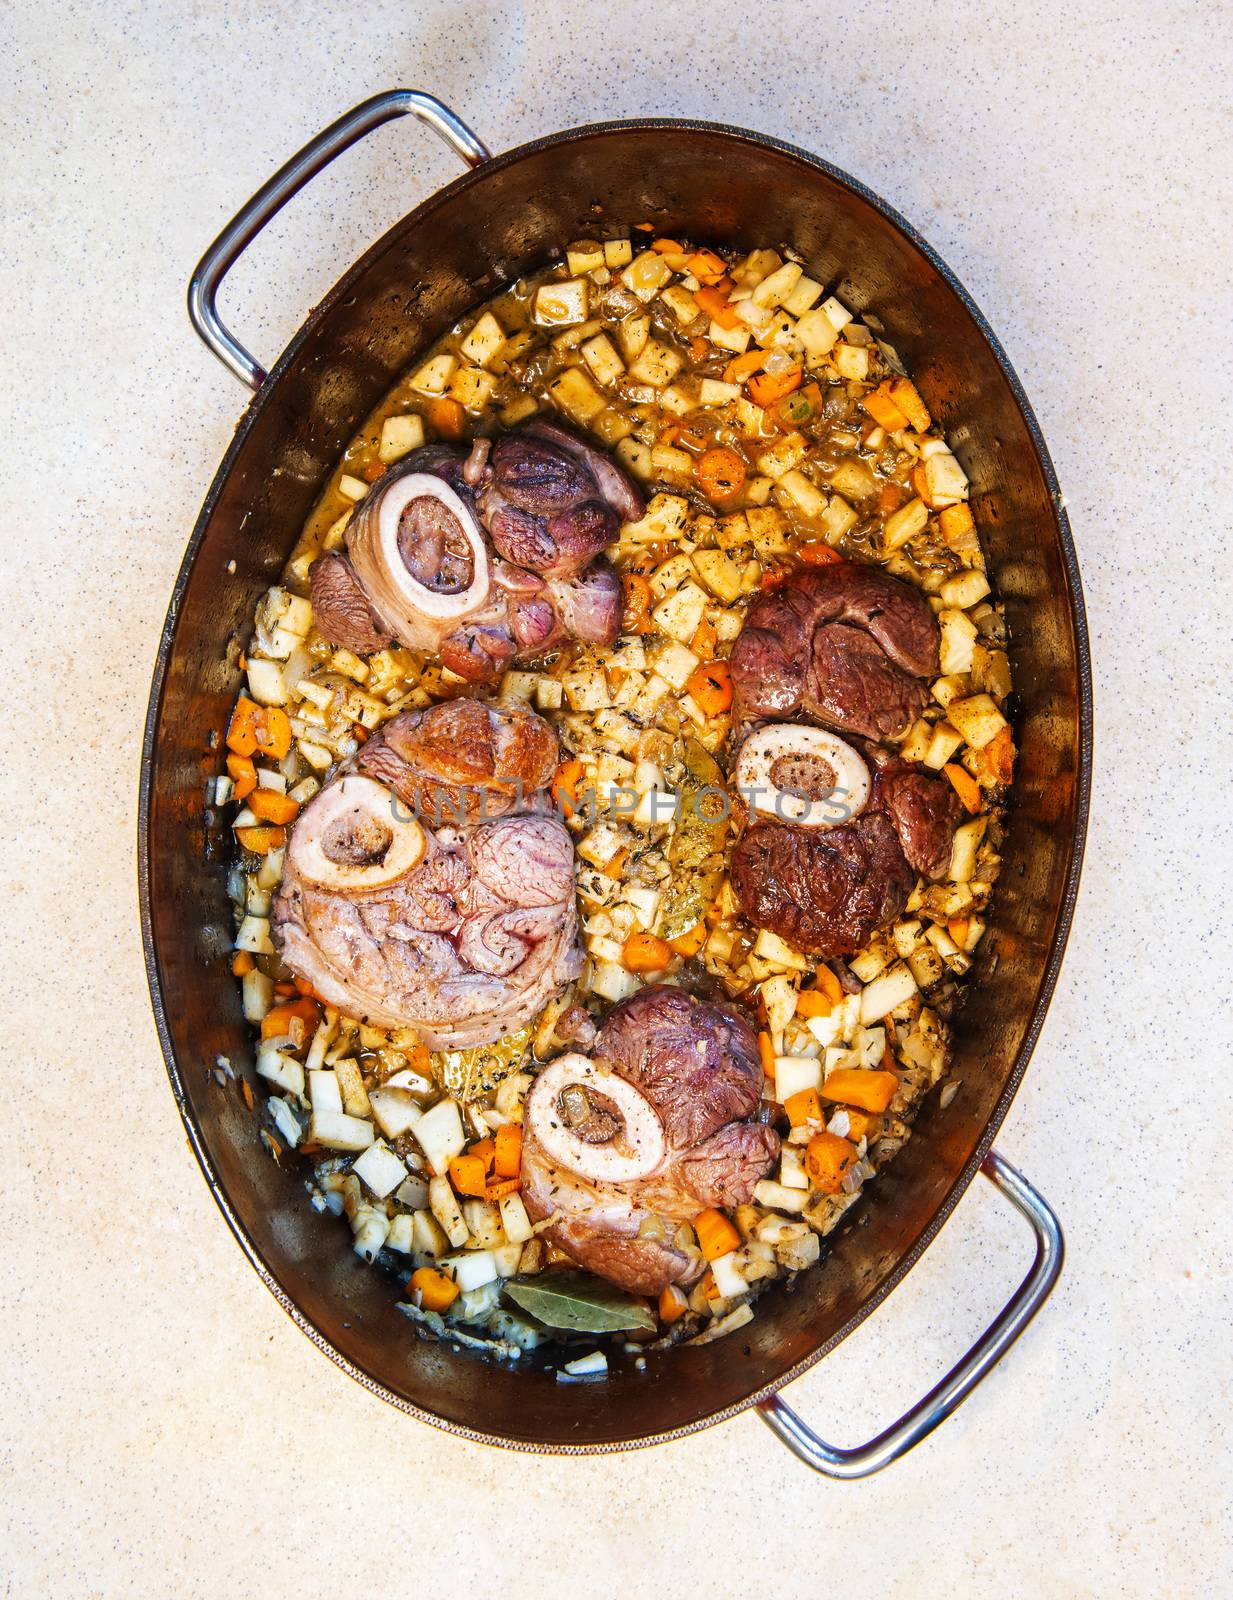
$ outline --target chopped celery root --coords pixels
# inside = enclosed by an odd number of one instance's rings
[[[768,1284],[806,1268],[880,1166],[904,1144],[921,1100],[949,1071],[949,1018],[980,951],[1000,862],[1003,798],[1015,761],[1006,623],[990,584],[963,465],[947,444],[924,377],[919,390],[883,342],[791,253],[764,248],[743,256],[638,232],[568,243],[560,261],[471,313],[417,361],[355,435],[309,518],[281,582],[262,597],[243,659],[245,682],[209,799],[235,831],[233,969],[256,1042],[256,1083],[219,1068],[252,1105],[259,1088],[269,1148],[302,1154],[312,1204],[349,1221],[357,1253],[397,1275],[408,1315],[516,1358],[548,1337],[502,1298],[501,1283],[555,1264],[518,1191],[521,1109],[539,1064],[565,1048],[580,1004],[595,1018],[646,983],[666,980],[722,992],[757,1018],[767,1072],[764,1110],[783,1135],[783,1157],[746,1204],[708,1217],[706,1246],[686,1223],[677,1238],[710,1262],[706,1276],[653,1302],[663,1343],[731,1332]],[[626,589],[624,632],[608,650],[569,644],[507,673],[496,689],[546,716],[561,742],[586,962],[579,982],[521,1034],[475,1051],[431,1054],[414,1034],[362,1026],[296,985],[280,963],[269,923],[289,830],[300,809],[389,717],[468,691],[432,658],[396,645],[364,658],[334,647],[315,629],[307,574],[318,554],[341,547],[354,506],[381,473],[427,442],[492,436],[541,414],[590,435],[644,485],[648,510],[607,552]],[[726,826],[685,827],[674,800],[729,772],[733,712],[726,661],[752,600],[794,569],[834,558],[879,564],[927,594],[942,631],[941,671],[928,706],[901,738],[898,752],[953,786],[962,813],[948,869],[938,882],[918,882],[901,917],[848,961],[842,976],[742,919],[725,874]]]

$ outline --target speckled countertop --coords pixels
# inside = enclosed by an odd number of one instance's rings
[[[0,348],[4,349],[1,601],[4,1005],[0,1013],[0,1592],[13,1595],[423,1594],[521,1597],[779,1594],[785,1589],[913,1596],[1212,1596],[1229,1593],[1230,1201],[1229,697],[1231,204],[1230,7],[1135,0],[910,8],[884,3],[538,5],[11,0],[0,16]],[[1002,1369],[950,1423],[887,1477],[850,1487],[814,1479],[750,1417],[666,1448],[604,1459],[528,1459],[455,1441],[384,1408],[313,1351],[242,1261],[188,1153],[150,1023],[136,919],[134,849],[138,747],[155,642],[185,540],[244,397],[193,338],[181,308],[188,270],[225,217],[306,136],[368,93],[401,83],[436,91],[498,149],[575,122],[658,112],[729,119],[818,149],[889,197],[948,258],[997,328],[1035,404],[1069,500],[1091,610],[1099,750],[1084,892],[1058,996],[1000,1146],[1059,1206],[1071,1251],[1060,1290]],[[790,1400],[839,1443],[874,1432],[941,1373],[1017,1280],[1026,1256],[1023,1230],[978,1185],[909,1281]],[[250,251],[225,295],[234,326],[270,358],[344,266],[393,219],[455,172],[431,138],[400,124],[356,149]]]

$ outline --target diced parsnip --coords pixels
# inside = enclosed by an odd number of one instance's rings
[[[443,1174],[451,1157],[461,1154],[466,1141],[458,1103],[451,1099],[443,1099],[420,1117],[413,1129],[414,1136],[434,1170]]]
[[[342,1112],[344,1108],[337,1076],[332,1069],[318,1069],[307,1072],[309,1098],[311,1109],[315,1112]]]
[[[866,347],[840,342],[832,348],[831,359],[841,378],[850,381],[863,382],[867,380],[869,371],[869,353]]]
[[[651,324],[649,315],[639,314],[625,317],[617,328],[617,337],[623,357],[627,364],[637,359],[647,344]]]
[[[627,238],[605,241],[603,248],[605,265],[612,269],[623,267],[631,262],[633,254],[631,241]]]
[[[659,297],[673,313],[680,325],[687,326],[696,320],[699,314],[699,307],[692,293],[681,285],[674,285],[663,290]]]
[[[534,305],[534,317],[537,324],[550,326],[582,323],[587,319],[589,287],[586,278],[576,278],[562,282],[546,283],[537,290]]]
[[[809,963],[806,957],[773,932],[766,929],[760,929],[752,952],[757,957],[789,971],[805,971]]]
[[[716,597],[725,604],[731,604],[737,599],[741,591],[741,570],[737,563],[723,551],[711,550],[697,550],[694,555],[693,561],[701,579]]]
[[[384,1246],[390,1229],[390,1220],[383,1212],[370,1205],[359,1206],[352,1218],[353,1246],[355,1252],[368,1262],[373,1261]]]
[[[804,1164],[796,1147],[789,1144],[783,1144],[781,1151],[779,1182],[786,1188],[808,1190],[810,1186]]]
[[[645,303],[650,301],[672,276],[672,271],[662,255],[654,251],[646,251],[633,259],[621,273],[621,279],[627,289]]]
[[[402,1159],[381,1140],[376,1140],[363,1151],[350,1168],[364,1183],[378,1200],[385,1200],[407,1177],[407,1169]]]
[[[346,1152],[359,1152],[373,1143],[375,1136],[373,1126],[370,1122],[344,1113],[320,1113],[314,1112],[310,1120],[307,1137],[310,1142],[319,1144],[325,1148]]]
[[[808,1192],[792,1189],[773,1181],[764,1179],[757,1183],[754,1190],[753,1199],[756,1204],[764,1206],[776,1211],[798,1214],[804,1211],[808,1200]]]
[[[469,1198],[462,1201],[462,1210],[473,1244],[483,1248],[497,1248],[507,1242],[498,1207],[495,1203],[476,1198]]]
[[[909,729],[900,746],[900,754],[904,760],[912,762],[922,762],[929,747],[933,731],[931,725],[919,718]]]
[[[917,991],[917,986],[910,970],[902,962],[898,962],[864,987],[860,997],[861,1003],[860,1019],[863,1025],[878,1021],[911,998]]]
[[[915,498],[890,515],[887,519],[883,529],[882,548],[888,552],[899,548],[909,540],[923,532],[928,522],[928,509],[922,500]]]
[[[984,573],[970,568],[949,578],[941,586],[940,595],[946,606],[958,609],[966,609],[976,604],[990,593],[990,585]]]
[[[659,397],[659,403],[665,410],[679,416],[695,409],[695,401],[690,398],[680,389],[673,384],[662,391]]]
[[[740,321],[756,336],[759,332],[770,328],[774,314],[771,308],[761,305],[750,298],[731,302],[731,310]]]
[[[412,1212],[402,1212],[394,1215],[389,1222],[389,1231],[386,1237],[384,1247],[401,1254],[410,1254],[414,1248],[414,1218]]]
[[[274,954],[274,946],[270,937],[268,918],[249,914],[242,919],[235,940],[235,948],[254,954]]]
[[[359,1064],[353,1057],[344,1057],[333,1061],[334,1068],[342,1094],[344,1109],[349,1115],[365,1117],[371,1116],[371,1106]]]
[[[422,1108],[415,1098],[405,1090],[387,1085],[373,1089],[368,1096],[373,1116],[382,1133],[389,1139],[396,1139],[413,1130],[422,1115]]]
[[[940,666],[944,675],[970,672],[972,667],[974,646],[978,636],[976,627],[962,610],[947,609],[941,612],[938,619],[941,632]]]
[[[591,991],[613,1004],[637,992],[641,985],[639,979],[616,962],[602,961],[596,964],[590,982]]]
[[[606,386],[614,384],[624,373],[624,364],[614,345],[606,335],[601,334],[581,344],[581,353],[598,382]]]
[[[503,1197],[499,1203],[502,1224],[507,1238],[511,1245],[524,1243],[533,1236],[533,1227],[520,1194],[514,1193]]]
[[[350,474],[343,473],[340,477],[337,484],[338,492],[350,501],[357,502],[363,499],[366,495],[369,487],[365,480]]]
[[[987,694],[979,694],[963,700],[953,701],[948,709],[948,719],[961,735],[964,741],[974,749],[982,749],[994,739],[1008,724],[992,697]]]
[[[485,312],[476,322],[460,346],[461,353],[469,361],[480,367],[486,367],[506,342],[505,332],[492,312]]]
[[[275,661],[250,656],[247,663],[247,679],[249,696],[260,704],[271,705],[285,705],[290,699],[290,694],[282,667]]]
[[[743,354],[748,348],[751,338],[751,331],[746,325],[739,324],[731,328],[725,328],[715,321],[711,321],[707,336],[710,342],[719,348],[734,354]]]
[[[783,975],[776,975],[768,978],[759,986],[759,994],[766,1013],[768,1028],[773,1036],[780,1036],[788,1026],[796,1012],[797,988],[791,978]]]
[[[475,367],[460,367],[450,381],[449,395],[468,411],[482,411],[488,404],[495,390],[497,379],[491,374]]]
[[[302,1128],[289,1100],[276,1096],[269,1096],[268,1107],[277,1133],[292,1149],[298,1145],[302,1136]]]
[[[650,616],[658,631],[686,645],[695,635],[708,603],[705,591],[694,582],[686,582],[655,605]]]
[[[827,508],[827,497],[796,468],[785,473],[779,480],[779,488],[787,494],[804,515],[811,518],[818,518]]]
[[[775,1060],[775,1100],[782,1105],[793,1094],[810,1089],[820,1089],[822,1081],[822,1064],[819,1058],[806,1056],[778,1056]]]
[[[796,321],[795,336],[805,352],[809,366],[819,366],[837,342],[839,332],[827,315],[824,306],[804,312]]]
[[[937,952],[929,944],[922,944],[917,947],[907,959],[909,967],[915,980],[922,990],[941,980],[945,973],[945,966]]]
[[[683,367],[683,358],[677,351],[657,340],[649,337],[640,354],[629,366],[629,377],[658,389],[666,387]]]
[[[953,841],[949,876],[953,882],[966,883],[974,876],[977,853],[987,825],[987,818],[982,816],[960,825],[956,830]]]
[[[926,433],[931,425],[931,416],[914,384],[908,378],[895,378],[889,385],[889,398],[919,434]]]
[[[970,490],[967,478],[955,457],[948,451],[944,449],[925,456],[923,462],[925,483],[930,505],[936,509],[957,504],[966,499]]]
[[[671,641],[652,653],[652,665],[655,673],[671,687],[679,690],[684,688],[687,681],[699,664],[699,656],[679,642]]]
[[[251,1023],[259,1023],[267,1013],[273,1000],[273,981],[258,968],[254,967],[242,977],[242,1003],[245,1019]]]
[[[412,1243],[414,1252],[434,1257],[442,1254],[449,1248],[451,1243],[431,1209],[421,1209],[415,1210],[412,1221]],[[431,1193],[431,1182],[428,1187]]]
[[[699,404],[705,407],[713,407],[725,405],[740,398],[741,392],[739,385],[711,378],[703,378],[700,383]]]
[[[302,1097],[305,1089],[305,1076],[302,1063],[297,1058],[264,1044],[258,1051],[256,1065],[257,1074],[287,1093]]]
[[[580,275],[604,267],[606,263],[603,243],[584,239],[567,247],[566,256],[568,269],[572,275]]]
[[[549,710],[560,709],[563,701],[563,692],[560,681],[541,676],[537,678],[535,689],[535,698],[537,706],[542,710]]]
[[[615,453],[618,459],[633,476],[645,482],[653,476],[653,461],[651,448],[633,437],[627,437],[620,440],[616,447]]]
[[[782,479],[786,473],[797,467],[807,454],[808,444],[802,434],[794,432],[788,435],[777,444],[760,455],[757,464],[759,471],[777,480]]]
[[[428,1205],[428,1178],[416,1172],[404,1178],[395,1192],[394,1197],[397,1202],[414,1210]]]
[[[567,367],[548,383],[548,391],[557,406],[580,425],[585,426],[607,405],[607,401],[584,371],[576,367]]]
[[[710,1265],[716,1289],[720,1297],[725,1300],[738,1298],[747,1292],[748,1286],[738,1266],[738,1252],[732,1251],[715,1259]]]
[[[432,358],[417,370],[410,381],[410,387],[418,392],[434,396],[444,395],[458,363],[455,355],[444,353]]]
[[[518,395],[505,406],[499,414],[501,422],[508,427],[512,427],[536,413],[539,408],[535,398],[527,395]]]
[[[429,1205],[432,1213],[451,1246],[458,1250],[465,1245],[470,1236],[462,1213],[449,1180],[443,1176],[432,1177],[429,1183]]]
[[[923,757],[923,764],[938,772],[951,758],[963,742],[963,736],[948,722],[944,721],[935,725],[927,748]]]
[[[799,318],[814,306],[822,292],[822,285],[807,276],[800,276],[794,286],[781,302],[783,308],[793,316]]]
[[[802,278],[802,269],[797,263],[787,262],[761,280],[753,289],[752,300],[755,305],[772,308],[782,306]]]

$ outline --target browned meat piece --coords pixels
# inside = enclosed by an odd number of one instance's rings
[[[291,830],[283,878],[272,912],[273,933],[285,964],[347,1015],[383,1027],[414,1026],[430,1049],[456,1049],[491,1042],[527,1024],[578,972],[572,841],[557,817],[533,813],[539,790],[555,767],[556,740],[548,726],[524,707],[484,706],[461,700],[395,719],[306,806]],[[434,805],[452,796],[449,825],[441,823]],[[411,806],[424,795],[433,802],[416,817]]]
[[[550,781],[558,762],[559,746],[550,725],[522,704],[459,699],[397,716],[383,727],[381,737],[362,746],[355,759],[357,769],[383,782],[423,821],[434,824],[498,817],[516,809]]]
[[[624,471],[599,451],[552,424],[536,422],[498,441],[491,455],[491,476],[479,496],[478,507],[499,553],[508,560],[551,578],[574,578],[618,536],[622,521],[640,518],[646,508],[640,491]]]
[[[489,456],[488,440],[476,441],[469,454],[449,445],[433,445],[412,453],[378,480],[354,512],[345,532],[346,552],[331,552],[315,561],[310,576],[316,621],[327,638],[365,655],[394,641],[439,655],[441,663],[471,683],[491,682],[512,662],[540,654],[566,636],[604,644],[615,638],[620,622],[620,584],[608,563],[594,558],[619,532],[619,517],[607,500],[624,507],[642,500],[619,466],[546,423],[537,437],[525,432],[501,439]]]
[[[871,750],[866,752],[875,775],[869,807],[853,822],[834,828],[804,828],[764,820],[747,829],[733,850],[730,867],[732,885],[745,915],[758,926],[775,932],[799,949],[820,956],[845,956],[861,948],[876,929],[901,914],[918,874],[928,877],[940,875],[948,864],[958,808],[951,786],[927,771]]]
[[[549,1064],[535,1081],[524,1111],[522,1193],[531,1217],[554,1220],[544,1235],[588,1269],[637,1293],[654,1294],[671,1283],[695,1281],[705,1266],[699,1255],[676,1241],[677,1229],[707,1206],[744,1204],[778,1157],[779,1139],[772,1128],[750,1119],[760,1104],[763,1075],[753,1028],[735,1013],[669,987],[656,985],[613,1007],[588,1056],[569,1054]]]
[[[334,643],[359,654],[370,654],[392,644],[395,637],[381,625],[368,601],[349,561],[344,555],[336,552],[321,556],[310,569],[310,597],[317,626]]]
[[[745,719],[790,718],[802,712],[836,728],[871,738],[888,738],[900,734],[928,703],[928,685],[920,680],[937,674],[940,636],[937,623],[923,595],[878,568],[846,562],[796,574],[754,604],[731,654],[731,665],[737,713]]]

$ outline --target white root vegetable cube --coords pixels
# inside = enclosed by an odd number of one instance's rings
[[[798,470],[792,468],[780,478],[779,486],[790,498],[805,516],[817,519],[827,508],[827,496],[823,493]]]
[[[595,967],[590,985],[592,992],[614,1004],[637,992],[641,986],[639,979],[617,963],[611,962],[598,962]]]
[[[444,395],[454,371],[459,363],[454,355],[446,353],[434,357],[423,365],[412,377],[410,386],[418,392],[434,396]]]
[[[481,367],[486,367],[506,341],[505,333],[495,316],[486,311],[477,321],[460,346],[461,352],[467,360]]]
[[[957,828],[954,836],[949,876],[954,883],[966,883],[974,876],[977,853],[987,825],[987,817],[977,817]]]
[[[404,1254],[410,1254],[414,1248],[414,1222],[412,1212],[397,1213],[390,1221],[389,1229],[385,1241],[385,1248]]]
[[[699,400],[700,405],[707,407],[721,406],[740,399],[741,393],[740,387],[735,384],[712,378],[703,378],[700,383]]]
[[[574,276],[591,272],[606,265],[604,246],[597,241],[583,240],[567,246],[566,257],[568,269]]]
[[[621,268],[629,264],[633,257],[632,242],[627,238],[605,241],[603,247],[604,264],[611,269]]]
[[[603,394],[579,367],[567,367],[548,384],[548,391],[557,406],[582,426],[588,425],[608,403]]]
[[[777,1056],[775,1060],[775,1100],[782,1105],[793,1094],[810,1089],[820,1090],[822,1082],[822,1063],[817,1057]]]
[[[788,435],[780,442],[760,455],[757,464],[760,472],[777,480],[799,465],[807,453],[808,443],[800,433],[795,432]]]
[[[897,962],[881,975],[865,986],[860,997],[861,1004],[860,1019],[863,1026],[878,1021],[911,998],[917,991],[917,984],[909,968],[901,962]]]
[[[944,675],[967,673],[972,669],[974,648],[978,635],[977,628],[963,611],[949,609],[941,612],[938,619],[941,631],[941,646],[940,663]]]
[[[404,1089],[382,1086],[372,1090],[368,1097],[374,1119],[386,1139],[396,1139],[413,1130],[423,1114],[422,1108],[413,1096]]]
[[[534,314],[536,322],[542,325],[564,325],[580,323],[586,321],[588,308],[588,284],[586,278],[577,278],[558,283],[543,284],[535,295]]]
[[[423,421],[417,414],[390,416],[384,420],[378,448],[379,459],[384,463],[393,463],[424,444],[425,435]]]
[[[361,1206],[353,1218],[353,1247],[356,1253],[369,1262],[373,1261],[384,1246],[389,1233],[390,1221],[383,1213],[370,1206]]]
[[[451,1246],[459,1250],[467,1241],[469,1233],[460,1208],[448,1179],[444,1177],[434,1177],[429,1184],[429,1204],[433,1215]]]
[[[661,600],[652,611],[651,616],[657,630],[685,645],[693,638],[703,617],[708,602],[705,591],[693,582],[687,582]]]
[[[799,318],[815,305],[822,292],[822,285],[807,276],[801,275],[790,292],[781,301],[783,308],[793,316]]]
[[[795,1015],[798,989],[792,979],[784,975],[768,977],[760,986],[759,993],[766,1012],[768,1027],[773,1037],[782,1034]]]
[[[981,749],[992,741],[1007,725],[1006,720],[990,695],[980,694],[961,701],[953,701],[948,710],[948,719],[972,748]]]
[[[853,320],[853,315],[836,297],[830,296],[823,303],[821,309],[827,316],[838,333],[842,332]]]
[[[666,644],[652,655],[652,665],[655,673],[671,687],[679,690],[684,688],[688,680],[699,664],[699,657],[681,643],[673,641]]]
[[[648,338],[640,354],[629,366],[629,376],[636,381],[660,389],[665,388],[681,370],[683,358],[677,351],[657,340]]]
[[[418,1209],[413,1213],[412,1226],[412,1246],[415,1253],[431,1256],[440,1256],[450,1247],[450,1242],[433,1213],[426,1209]]]
[[[970,568],[944,581],[940,591],[940,596],[947,606],[959,609],[966,609],[976,604],[990,593],[990,585],[984,573]]]
[[[650,447],[631,437],[626,437],[617,444],[615,454],[625,468],[636,478],[644,482],[649,481],[653,475],[653,459]]]
[[[369,1189],[377,1199],[384,1200],[397,1189],[407,1176],[407,1169],[402,1159],[381,1140],[376,1140],[364,1150],[352,1165],[351,1169]]]
[[[798,318],[795,329],[795,336],[804,350],[811,366],[819,365],[837,342],[839,331],[828,316],[823,307],[807,311]]]
[[[309,1071],[307,1075],[309,1100],[313,1112],[343,1113],[343,1104],[341,1092],[336,1075],[331,1069]]]
[[[781,1150],[781,1157],[779,1181],[784,1187],[800,1190],[808,1190],[810,1186],[808,1177],[800,1154],[796,1147],[785,1143]]]
[[[477,1198],[469,1198],[462,1201],[462,1210],[473,1244],[486,1249],[499,1247],[507,1241],[497,1204]]]
[[[803,1212],[807,1204],[808,1196],[805,1191],[791,1189],[779,1183],[765,1179],[758,1182],[754,1190],[753,1198],[756,1203],[777,1211],[793,1214]]]
[[[607,1358],[603,1350],[597,1350],[565,1363],[562,1371],[574,1377],[591,1377],[605,1374],[608,1370]]]
[[[761,280],[753,289],[752,300],[755,305],[766,307],[777,307],[782,305],[797,286],[803,275],[802,269],[797,263],[787,262]]]
[[[302,1129],[289,1100],[275,1096],[271,1096],[268,1103],[276,1131],[290,1147],[296,1148],[302,1136]]]
[[[270,935],[268,918],[248,914],[241,922],[235,940],[235,948],[254,954],[274,954],[274,948]]]
[[[928,509],[922,500],[915,498],[888,517],[883,530],[883,549],[888,552],[899,548],[909,540],[924,531],[928,521]]]
[[[644,302],[649,302],[668,281],[672,275],[671,269],[661,255],[654,251],[646,251],[633,259],[621,274],[621,279],[627,289]]]
[[[855,346],[842,342],[834,346],[831,353],[831,358],[841,378],[851,381],[867,381],[869,370],[869,352],[865,346]]]
[[[314,1112],[309,1123],[308,1139],[327,1148],[345,1152],[360,1152],[373,1143],[375,1135],[372,1124],[365,1120],[342,1113]]]
[[[514,1276],[518,1273],[522,1252],[522,1243],[509,1242],[492,1249],[491,1253],[500,1279]]]
[[[754,955],[768,962],[791,971],[804,971],[808,964],[806,957],[769,929],[760,929],[753,948]],[[795,1009],[795,993],[793,999],[793,1010],[788,1013],[789,1020]],[[768,997],[766,1001],[769,1007],[770,1001]]]
[[[747,350],[752,337],[750,328],[742,324],[729,328],[725,328],[713,319],[709,326],[707,336],[710,342],[719,348],[734,354],[742,354]]]
[[[599,383],[608,386],[614,384],[624,373],[624,364],[614,345],[606,335],[600,334],[582,344],[581,353],[591,371]]]
[[[263,1045],[258,1051],[256,1069],[259,1075],[287,1093],[303,1096],[305,1085],[303,1065],[299,1060],[267,1045]]]
[[[462,1152],[466,1141],[458,1103],[451,1099],[443,1099],[420,1116],[413,1129],[414,1136],[435,1172],[444,1175],[450,1159]]]
[[[352,1056],[335,1061],[334,1066],[343,1098],[344,1109],[349,1116],[368,1118],[371,1114],[371,1106],[359,1064]]]
[[[959,503],[968,497],[969,485],[966,476],[955,457],[948,450],[928,455],[924,461],[924,477],[931,507],[939,508]]]
[[[496,387],[496,378],[491,374],[475,367],[462,367],[454,374],[449,387],[450,396],[468,411],[482,411],[488,404]]]
[[[738,598],[741,590],[741,570],[735,561],[722,550],[699,550],[694,554],[694,564],[704,583],[719,600],[729,605]]]
[[[362,479],[353,475],[344,473],[340,476],[337,486],[339,493],[353,502],[357,502],[363,499],[368,491],[368,484]]]
[[[428,1179],[417,1172],[405,1177],[395,1192],[394,1197],[397,1202],[413,1210],[426,1207],[428,1203]]]
[[[925,765],[933,770],[938,771],[948,762],[963,742],[963,737],[946,721],[935,726],[923,759]]]
[[[738,1298],[746,1292],[748,1286],[737,1265],[737,1252],[733,1251],[717,1258],[711,1262],[711,1269],[718,1294],[725,1299]]]
[[[275,661],[250,656],[247,666],[247,676],[249,695],[257,702],[268,705],[285,705],[290,697],[282,667]]]
[[[273,999],[273,981],[264,973],[255,967],[242,977],[242,1002],[245,1019],[251,1023],[259,1023],[269,1010]]]
[[[503,1197],[499,1203],[500,1214],[506,1237],[511,1245],[526,1243],[533,1235],[533,1227],[520,1194],[515,1193]]]
[[[699,314],[699,309],[692,293],[683,286],[677,285],[662,290],[660,298],[669,308],[682,326],[687,326],[696,320]]]

